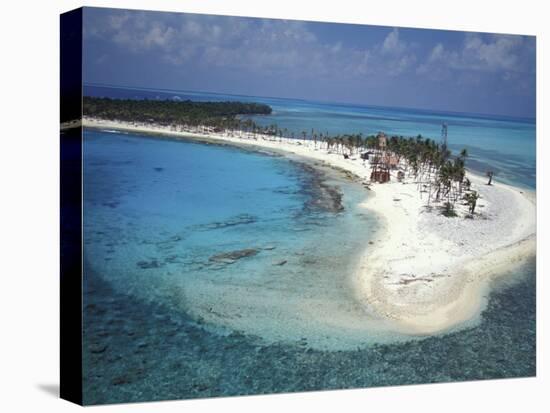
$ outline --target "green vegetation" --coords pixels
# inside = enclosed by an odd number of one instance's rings
[[[383,168],[400,170],[402,179],[405,175],[413,176],[421,194],[426,193],[427,207],[432,203],[440,204],[441,214],[450,217],[456,216],[455,203],[471,192],[470,187],[471,183],[465,176],[465,165],[468,153],[465,148],[457,155],[453,155],[450,150],[434,140],[419,135],[415,137],[392,136],[385,138],[385,144],[381,147],[380,136],[370,135],[365,137],[361,134],[340,134],[333,136],[313,130],[309,132],[304,130],[296,136],[285,129],[279,129],[276,124],[267,127],[254,130],[252,134],[243,134],[241,129],[239,136],[257,139],[257,133],[274,136],[300,139],[304,142],[313,142],[314,149],[322,149],[348,157],[366,153],[370,153],[370,160],[373,170]]]
[[[102,119],[146,123],[156,123],[163,126],[209,126],[222,129],[239,127],[244,121],[238,119],[238,115],[269,114],[273,111],[270,106],[264,104],[243,102],[207,102],[160,100],[139,100],[84,97],[83,102],[84,115]],[[250,127],[250,121],[246,121]]]
[[[452,154],[449,150],[433,140],[419,135],[415,138],[398,136],[387,137],[386,147],[381,150],[377,136],[367,136],[365,145],[382,159],[393,158],[394,167],[399,168],[409,175],[414,177],[421,193],[427,193],[427,204],[443,201],[442,213],[447,216],[456,216],[454,209],[455,204],[462,196],[464,192],[469,191],[470,183],[465,177],[465,162],[468,154],[465,148],[457,156]]]
[[[271,114],[272,110],[268,105],[256,103],[230,102],[206,102],[159,100],[130,100],[84,97],[84,115],[96,118],[148,124],[156,124],[180,131],[203,132],[226,132],[231,136],[237,136],[246,139],[267,139],[280,142],[284,138],[295,139],[304,143],[311,142],[316,150],[324,150],[342,155],[346,158],[359,155],[364,160],[368,159],[373,171],[389,175],[389,169],[397,169],[401,182],[406,175],[414,178],[421,195],[426,194],[427,208],[431,207],[430,203],[436,203],[444,216],[456,216],[455,203],[461,199],[468,206],[472,217],[479,195],[470,189],[470,181],[465,178],[465,163],[468,153],[464,148],[458,155],[454,155],[442,144],[420,135],[414,137],[371,135],[365,137],[361,134],[340,134],[332,136],[313,129],[296,133],[279,127],[275,124],[261,127],[246,116],[259,114],[264,115]],[[491,170],[487,175],[491,184],[493,174]]]
[[[472,191],[464,196],[465,199],[469,208],[469,212],[472,217],[474,214],[477,202],[480,196],[476,191]]]

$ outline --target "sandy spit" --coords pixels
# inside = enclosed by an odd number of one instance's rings
[[[473,188],[481,194],[474,219],[464,218],[466,207],[458,205],[459,218],[446,218],[435,210],[427,211],[425,201],[413,177],[407,177],[402,184],[393,176],[390,184],[371,184],[371,195],[362,206],[378,215],[383,224],[372,245],[365,246],[365,251],[351,282],[356,298],[365,308],[365,312],[382,318],[392,330],[409,335],[420,336],[443,332],[475,318],[483,307],[490,283],[494,278],[512,270],[534,255],[536,250],[536,197],[534,192],[499,183],[488,186],[484,177],[467,172]],[[86,127],[107,130],[125,131],[259,148],[306,157],[349,172],[368,183],[370,171],[369,165],[357,156],[346,159],[340,154],[328,153],[325,149],[315,148],[313,142],[274,138],[269,136],[258,137],[207,131],[182,131],[160,126],[85,118],[82,124]]]

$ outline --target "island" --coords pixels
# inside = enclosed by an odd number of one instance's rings
[[[297,134],[273,125],[260,126],[250,119],[250,115],[269,115],[272,110],[269,106],[250,102],[214,102],[131,100],[85,97],[83,127],[145,134],[160,138],[181,139],[236,146],[302,157],[344,171],[364,186],[368,196],[361,206],[375,214],[381,225],[373,240],[364,246],[363,257],[350,282],[355,298],[369,315],[383,319],[385,328],[413,336],[429,335],[447,331],[474,321],[483,309],[491,282],[499,276],[513,270],[536,253],[536,192],[498,182],[490,172],[487,178],[467,169],[468,151],[452,154],[445,143],[422,137],[387,136],[382,132],[365,137],[361,134],[332,136],[314,131]]]

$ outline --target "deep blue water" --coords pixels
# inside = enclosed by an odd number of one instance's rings
[[[281,157],[225,146],[161,139],[131,134],[86,130],[84,136],[84,399],[87,404],[328,389],[530,376],[536,374],[535,267],[534,259],[495,285],[479,324],[450,334],[411,341],[373,334],[354,336],[344,329],[327,327],[313,309],[341,320],[356,311],[349,298],[350,290],[344,279],[369,241],[376,242],[376,219],[356,207],[369,194],[360,185],[332,171]],[[436,129],[440,115],[396,109],[349,107],[341,126],[358,117],[357,126],[386,122],[394,128],[406,122]],[[528,166],[529,154],[521,144],[517,154],[504,144],[502,156],[474,141],[480,163],[508,162],[517,166],[509,175],[510,181],[534,188]],[[331,126],[339,125],[335,112],[345,112],[346,106],[300,101],[286,102],[286,113],[271,102],[281,120],[301,106],[302,114],[324,110]],[[496,135],[510,123],[534,133],[534,125],[527,120],[493,119],[448,114],[464,122],[483,124]],[[147,91],[110,89],[111,97],[154,97]],[[211,100],[211,95],[197,94],[189,98]],[[230,254],[238,251],[249,255],[239,258]],[[375,120],[357,114],[362,109]],[[519,141],[519,131],[509,139]],[[433,119],[422,124],[421,118]]]
[[[85,95],[118,98],[143,99],[175,99],[205,101],[254,101],[270,105],[274,111],[272,115],[251,117],[260,125],[276,124],[301,137],[301,131],[310,132],[312,128],[318,133],[326,134],[363,133],[364,136],[382,131],[390,135],[415,136],[419,134],[437,140],[441,140],[441,127],[443,122],[448,123],[448,140],[450,148],[457,152],[464,148],[469,150],[468,166],[477,172],[484,173],[489,169],[496,172],[497,180],[534,189],[536,185],[536,125],[534,119],[487,115],[359,105],[319,102],[302,100],[221,94],[171,90],[161,90],[111,87],[98,85],[87,85],[84,89]]]

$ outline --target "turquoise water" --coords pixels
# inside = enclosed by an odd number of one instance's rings
[[[151,99],[168,99],[173,98],[206,101],[212,100],[233,101],[253,101],[268,104],[273,108],[273,114],[268,116],[256,116],[252,117],[257,123],[264,126],[274,124],[299,136],[303,130],[309,134],[312,128],[318,133],[335,135],[363,133],[364,136],[382,131],[391,135],[415,136],[419,134],[437,140],[441,140],[441,127],[443,122],[448,123],[448,140],[450,149],[457,152],[466,147],[469,152],[468,168],[484,174],[489,169],[496,172],[497,180],[534,189],[536,185],[536,124],[534,119],[475,114],[433,111],[320,102],[301,100],[220,94],[184,91],[123,88],[95,85],[86,85],[83,93],[92,96],[106,96],[114,98]]]
[[[118,290],[146,301],[159,301],[210,325],[222,326],[228,331],[235,329],[246,330],[274,341],[306,338],[319,344],[329,341],[324,336],[334,334],[334,324],[311,312],[344,317],[351,311],[358,313],[354,303],[342,308],[341,301],[350,302],[344,295],[351,294],[347,274],[351,274],[376,228],[376,221],[358,206],[367,196],[363,186],[319,165],[313,166],[284,157],[226,146],[156,139],[138,135],[86,130],[84,138],[84,202],[85,255],[89,269],[104,276]],[[333,342],[340,347],[345,344],[333,338]]]
[[[337,319],[345,325],[357,311],[346,277],[369,242],[376,242],[376,220],[356,205],[370,195],[359,184],[323,167],[264,153],[229,147],[86,129],[84,139],[84,402],[90,404],[298,391],[531,376],[536,373],[535,262],[531,261],[494,287],[478,325],[449,334],[411,341],[370,332],[358,336],[333,323]],[[534,181],[527,166],[529,154],[508,154],[494,160],[475,142],[481,162],[515,162],[517,168],[509,175],[510,181],[534,188]],[[486,118],[471,120],[486,124]],[[311,103],[300,103],[312,111]]]
[[[323,351],[311,348],[302,341],[290,344],[269,344],[236,331],[226,336],[209,332],[184,313],[177,313],[159,302],[146,302],[115,290],[98,274],[89,271],[85,289],[84,404],[95,404],[258,394],[428,383],[435,383],[536,376],[536,308],[534,263],[530,263],[513,285],[502,285],[492,293],[487,307],[478,326],[455,333],[407,343],[369,346],[352,351]]]

